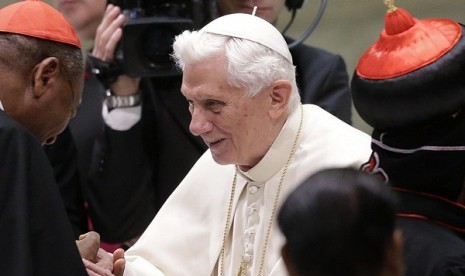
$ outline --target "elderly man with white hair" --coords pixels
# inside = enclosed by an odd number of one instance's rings
[[[188,101],[191,114],[190,131],[204,140],[209,149],[198,161],[167,201],[136,244],[123,254],[122,250],[116,251],[113,256],[115,260],[114,274],[122,275],[138,275],[287,275],[280,253],[283,238],[277,227],[276,217],[278,208],[287,194],[312,173],[327,167],[359,167],[370,155],[370,136],[348,125],[315,105],[304,105],[300,103],[295,77],[295,69],[286,43],[279,31],[266,21],[255,16],[246,14],[232,14],[217,18],[199,31],[186,31],[175,38],[173,56],[183,72],[182,92]]]

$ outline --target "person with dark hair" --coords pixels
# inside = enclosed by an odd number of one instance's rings
[[[462,24],[446,18],[417,19],[404,9],[394,6],[393,1],[386,1],[388,5],[388,11],[385,17],[385,25],[378,40],[366,50],[360,59],[352,80],[354,105],[363,119],[373,127],[372,138],[372,154],[370,160],[361,168],[365,171],[374,174],[392,185],[400,200],[399,211],[399,224],[404,236],[404,260],[407,276],[465,275],[465,129],[465,29]]]
[[[47,4],[37,0],[29,0],[12,4],[0,9],[0,207],[0,233],[2,234],[0,259],[1,275],[87,275],[83,264],[55,180],[51,166],[41,146],[47,144],[52,144],[71,118],[75,115],[80,104],[83,79],[83,61],[80,42],[74,30],[60,13]],[[97,252],[89,247],[81,247],[83,256],[94,256]],[[77,242],[82,246],[86,237]],[[94,251],[89,255],[86,248]]]
[[[402,233],[396,226],[395,215],[397,201],[390,187],[377,178],[366,173],[352,168],[336,168],[322,170],[309,177],[293,191],[285,200],[278,214],[278,222],[280,230],[284,234],[286,241],[282,249],[283,259],[291,276],[308,276],[312,275],[325,276],[343,275],[348,276],[402,276]]]

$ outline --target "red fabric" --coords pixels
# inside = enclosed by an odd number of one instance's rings
[[[399,7],[396,11],[387,13],[385,19],[385,26],[386,34],[391,35],[393,35],[398,34],[407,30],[412,27],[415,23],[413,18],[411,14],[405,10],[400,8]]]
[[[62,14],[49,5],[39,0],[27,0],[12,4],[0,9],[0,32],[6,32],[25,35],[52,41],[54,41],[73,45],[81,49],[81,43],[75,31]]]
[[[462,29],[458,23],[447,19],[435,19],[419,20],[412,17],[406,10],[400,8],[395,11],[387,14],[385,22],[386,26],[381,33],[380,38],[362,55],[357,66],[357,74],[362,77],[368,79],[385,79],[397,77],[408,73],[434,62],[440,58],[456,45],[462,34]]]

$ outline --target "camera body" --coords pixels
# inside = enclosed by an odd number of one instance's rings
[[[123,35],[115,53],[115,60],[116,66],[123,67],[119,71],[127,75],[134,77],[163,77],[177,75],[181,73],[175,67],[175,65],[171,59],[172,45],[175,36],[186,30],[197,30],[213,19],[216,13],[216,0],[109,0],[108,2],[121,8],[127,19],[123,27]]]

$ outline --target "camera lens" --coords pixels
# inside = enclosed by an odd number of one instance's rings
[[[166,66],[171,64],[170,57],[172,50],[172,44],[174,36],[178,34],[177,30],[174,29],[168,26],[163,26],[163,27],[148,30],[142,37],[142,52],[146,58],[147,66],[154,69]]]
[[[125,74],[134,77],[152,77],[178,75],[181,74],[171,60],[172,44],[175,36],[186,30],[191,30],[196,29],[209,19],[206,15],[205,11],[208,7],[212,6],[215,0],[143,0],[108,0],[121,7],[128,19],[123,28],[123,36],[115,57],[122,66]]]

